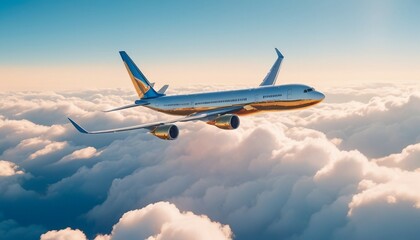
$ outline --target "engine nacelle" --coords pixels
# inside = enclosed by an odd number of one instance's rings
[[[162,125],[157,127],[152,131],[150,133],[157,137],[161,139],[168,140],[173,140],[177,138],[179,134],[179,131],[177,126],[172,124],[167,124],[169,125]]]
[[[227,115],[223,115],[211,121],[207,122],[208,124],[213,125],[219,128],[224,129],[230,130],[231,129],[235,129],[239,127],[240,123],[239,117],[237,115],[231,114],[225,114]]]

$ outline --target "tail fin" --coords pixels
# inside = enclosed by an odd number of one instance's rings
[[[140,70],[131,59],[125,51],[119,51],[120,54],[132,81],[137,93],[140,98],[153,98],[158,97],[164,95],[159,93],[154,90],[152,85],[143,74]]]

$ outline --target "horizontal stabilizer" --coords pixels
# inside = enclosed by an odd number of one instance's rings
[[[164,94],[168,88],[170,86],[168,85],[164,85],[163,87],[158,90],[159,95],[160,94]]]

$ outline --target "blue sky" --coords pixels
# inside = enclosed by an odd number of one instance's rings
[[[420,63],[420,33],[419,22],[420,2],[407,0],[399,1],[254,1],[63,1],[15,1],[7,0],[0,2],[0,71],[5,72],[5,76],[12,76],[19,70],[37,73],[37,67],[60,67],[61,73],[72,72],[72,79],[82,79],[86,72],[76,73],[83,66],[111,66],[118,70],[121,66],[117,51],[126,50],[139,64],[146,64],[153,72],[177,63],[188,69],[188,65],[201,64],[205,65],[214,64],[216,69],[231,64],[243,64],[243,69],[253,65],[258,73],[251,79],[245,78],[250,72],[235,75],[250,84],[267,71],[273,60],[272,48],[277,47],[284,53],[290,66],[286,76],[294,80],[298,72],[307,71],[326,79],[338,79],[348,71],[359,69],[366,72],[366,79],[380,80],[382,76],[396,79],[401,71],[403,80],[415,80],[419,70],[415,69]],[[183,83],[181,74],[176,73],[163,76],[153,73],[157,79],[173,78],[175,82]],[[30,78],[19,73],[15,81],[24,81]],[[240,67],[231,66],[232,71],[240,71]],[[337,70],[327,74],[329,66]],[[204,70],[198,66],[196,74]],[[205,83],[208,79],[204,78],[198,83]],[[354,77],[363,78],[363,74]]]

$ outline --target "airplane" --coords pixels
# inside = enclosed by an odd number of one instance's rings
[[[325,98],[324,94],[307,85],[299,84],[275,85],[278,73],[284,57],[276,47],[277,58],[270,70],[259,86],[255,88],[235,90],[175,95],[165,95],[168,85],[163,86],[158,92],[153,87],[155,83],[150,83],[146,77],[135,64],[125,51],[119,52],[139,98],[132,104],[104,111],[109,112],[121,110],[129,108],[142,106],[156,111],[172,115],[182,115],[183,117],[173,120],[148,123],[132,126],[105,130],[91,131],[87,131],[74,121],[68,118],[72,125],[80,132],[86,134],[93,134],[112,133],[140,129],[146,129],[153,135],[161,139],[168,140],[173,140],[177,138],[179,134],[179,128],[173,123],[182,122],[195,121],[199,120],[215,126],[221,129],[229,130],[238,128],[240,124],[239,116],[254,113],[268,111],[279,111],[304,108],[312,106],[319,103]]]

